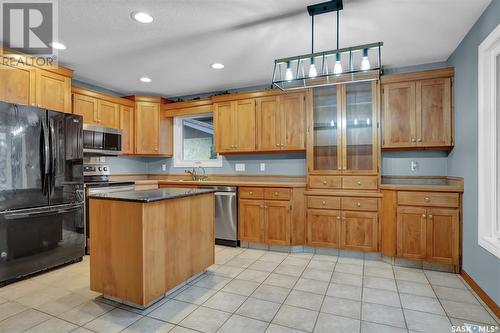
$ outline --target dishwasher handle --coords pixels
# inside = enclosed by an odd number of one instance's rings
[[[236,194],[235,192],[215,192],[215,195],[218,196],[229,196],[233,197],[237,195]]]

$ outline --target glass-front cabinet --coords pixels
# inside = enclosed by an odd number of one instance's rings
[[[377,98],[378,84],[375,80],[370,82],[359,82],[340,85],[315,88],[310,92],[309,134],[308,167],[309,174],[334,174],[357,173],[374,174],[378,173],[378,137]]]

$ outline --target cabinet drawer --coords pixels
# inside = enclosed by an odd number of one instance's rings
[[[270,200],[290,200],[291,195],[290,194],[290,189],[286,188],[265,188],[264,191],[264,198]]]
[[[378,199],[374,198],[360,198],[348,197],[344,197],[341,201],[343,210],[349,210],[372,211],[378,211]]]
[[[243,199],[263,199],[264,197],[264,189],[262,188],[254,188],[251,187],[247,188],[240,188],[239,191],[239,197]]]
[[[426,192],[411,192],[399,191],[397,197],[398,205],[423,206],[442,207],[459,207],[459,194],[457,193]]]
[[[307,199],[307,207],[309,208],[324,209],[340,209],[341,205],[340,198],[338,197],[331,197],[313,196],[309,196]]]
[[[378,187],[378,176],[343,176],[342,179],[342,188],[345,189],[377,189]]]
[[[311,188],[332,189],[336,189],[341,188],[341,177],[339,176],[319,176],[315,175],[313,176],[309,176],[309,187]]]

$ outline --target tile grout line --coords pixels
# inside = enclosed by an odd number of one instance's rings
[[[409,331],[408,324],[406,317],[406,316],[403,305],[401,299],[401,295],[397,281],[396,276],[393,265],[391,265],[391,269],[393,274],[394,279],[394,283],[396,286],[396,291],[398,295],[399,302],[401,307],[401,311],[403,316],[403,318],[405,325],[406,330]]]

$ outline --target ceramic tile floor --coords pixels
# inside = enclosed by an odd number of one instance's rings
[[[410,268],[395,267],[380,261],[306,253],[289,254],[250,249],[230,248],[216,246],[216,263],[207,272],[146,310],[141,311],[103,299],[99,294],[89,290],[89,259],[0,289],[0,332],[78,332],[165,332],[180,333],[185,332],[228,333],[287,332],[375,332],[451,332],[451,326],[467,324],[498,325],[498,321],[458,275]]]

